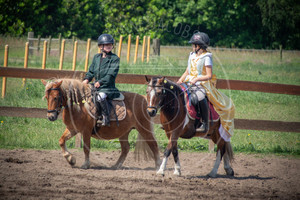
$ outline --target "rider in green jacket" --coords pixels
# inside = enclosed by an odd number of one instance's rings
[[[95,81],[94,85],[97,91],[96,102],[98,104],[101,106],[103,118],[101,121],[103,126],[110,126],[109,113],[109,109],[107,100],[109,99],[111,100],[120,96],[120,92],[115,86],[115,80],[117,76],[119,69],[119,64],[120,60],[119,57],[111,52],[114,46],[114,41],[113,37],[109,34],[101,34],[98,39],[98,45],[101,49],[102,53],[94,55],[93,61],[89,68],[89,71],[87,72],[83,82],[86,83],[90,82],[94,77]],[[99,110],[98,111],[98,117],[101,118]]]

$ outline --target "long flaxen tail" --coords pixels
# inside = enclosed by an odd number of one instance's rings
[[[151,159],[154,159],[154,155],[152,151],[146,141],[140,133],[138,133],[138,135],[135,150],[134,152],[135,156],[135,160],[141,161],[141,157],[145,157],[143,158],[147,161]],[[151,120],[151,124],[150,128],[151,133],[153,136],[153,138],[155,138],[154,133],[154,129],[152,121],[152,118]]]

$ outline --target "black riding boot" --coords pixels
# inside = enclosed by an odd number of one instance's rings
[[[100,101],[100,106],[101,104],[103,118],[102,122],[102,126],[110,126],[109,111],[109,107],[108,102],[106,99],[102,101]]]
[[[202,124],[197,130],[197,131],[205,133],[207,132],[209,128],[208,115],[208,104],[206,98],[205,98],[199,102],[200,111],[202,119]]]

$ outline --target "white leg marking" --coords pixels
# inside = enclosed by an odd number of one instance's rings
[[[214,166],[212,170],[208,175],[208,176],[212,177],[216,177],[217,176],[217,172],[221,161],[221,155],[220,150],[218,150],[216,160]]]
[[[179,160],[179,158],[176,164],[175,162],[175,166],[174,169],[175,167],[174,174],[175,175],[180,176],[181,174],[181,168]]]
[[[166,168],[168,158],[164,157],[164,158],[161,165],[159,171],[158,169],[157,174],[165,175],[164,174],[164,172]]]

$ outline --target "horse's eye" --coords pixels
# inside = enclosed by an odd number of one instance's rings
[[[58,98],[56,97],[54,99],[56,102]]]

